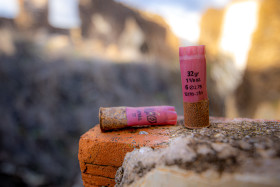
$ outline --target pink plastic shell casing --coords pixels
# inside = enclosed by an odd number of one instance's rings
[[[208,99],[206,83],[206,68],[205,49],[205,45],[200,45],[202,46],[198,46],[180,47],[179,50],[180,64],[181,76],[182,85],[183,101],[192,103],[201,101],[202,100]]]
[[[150,107],[128,107],[126,108],[127,122],[128,126],[134,126],[153,125],[175,125],[177,122],[177,114],[174,107],[170,106],[154,106]]]

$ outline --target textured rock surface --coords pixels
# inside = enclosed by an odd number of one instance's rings
[[[140,186],[165,185],[172,184],[172,179],[179,184],[200,185],[206,184],[213,185],[228,185],[232,186],[237,185],[248,185],[259,186],[263,185],[274,186],[280,185],[280,149],[279,145],[280,141],[280,126],[278,121],[267,121],[244,119],[224,120],[226,119],[211,118],[211,127],[197,130],[190,130],[186,129],[181,126],[177,126],[177,131],[171,136],[175,137],[170,139],[170,144],[167,148],[155,150],[147,147],[144,147],[127,154],[124,161],[123,166],[118,169],[116,176],[116,182],[118,186],[124,186],[132,184],[132,186]],[[167,181],[163,185],[162,181]],[[182,175],[187,177],[179,177]]]

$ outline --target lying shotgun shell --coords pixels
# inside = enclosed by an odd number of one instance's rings
[[[143,126],[154,125],[175,125],[177,122],[177,114],[174,107],[170,106],[152,106],[150,107],[114,107],[106,108],[100,107],[99,112],[100,127],[103,132],[113,130],[125,128],[135,126],[139,126],[139,127]]]
[[[190,128],[200,128],[209,126],[209,101],[207,93],[206,82],[206,67],[205,50],[205,46],[201,45],[202,46],[198,46],[180,47],[179,50],[180,64],[182,87],[183,97],[184,115],[184,119],[185,127]]]

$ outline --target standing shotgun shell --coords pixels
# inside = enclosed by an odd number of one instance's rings
[[[199,46],[179,47],[180,64],[182,87],[183,97],[184,115],[185,127],[190,128],[200,128],[209,126],[209,100],[207,95],[206,80],[206,68],[205,49],[205,45]]]
[[[99,112],[100,127],[103,132],[113,130],[125,128],[135,126],[160,125],[175,125],[177,122],[177,114],[174,107],[170,106],[154,106],[150,107],[114,107],[106,108],[100,107]]]

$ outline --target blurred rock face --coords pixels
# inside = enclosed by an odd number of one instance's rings
[[[279,81],[280,76],[279,72],[280,68],[280,55],[279,50],[280,44],[279,40],[280,24],[280,2],[276,0],[268,0],[264,1],[256,0],[244,0],[242,1],[234,1],[223,10],[217,10],[213,9],[206,11],[202,18],[201,27],[200,43],[208,46],[207,50],[209,66],[209,79],[213,84],[210,89],[210,95],[219,96],[219,102],[225,101],[225,115],[232,117],[240,116],[244,117],[269,118],[279,119],[280,104],[280,85]]]
[[[169,27],[160,16],[150,14],[133,9],[111,0],[80,0],[78,7],[80,14],[81,27],[65,29],[65,24],[71,25],[71,23],[64,23],[59,29],[58,22],[65,18],[56,21],[53,13],[58,12],[55,7],[56,1],[49,1],[49,7],[47,1],[39,0],[25,1],[27,0],[21,0],[19,4],[20,6],[18,15],[13,21],[13,28],[28,35],[41,45],[52,52],[60,53],[65,51],[65,48],[70,49],[70,54],[74,52],[83,56],[91,57],[93,56],[109,60],[118,61],[146,61],[144,62],[159,61],[168,64],[177,64],[177,51],[179,44],[177,37],[173,34]],[[63,45],[60,44],[61,39],[60,34],[67,38],[66,43],[63,39]],[[3,18],[0,18],[0,23],[3,22]],[[67,16],[69,12],[65,11]]]
[[[280,56],[279,52],[280,44],[280,2],[276,0],[267,0],[262,2],[259,11],[258,27],[254,33],[253,37],[252,44],[248,57],[248,69],[253,70],[264,70],[276,66],[280,66]]]
[[[247,60],[248,54],[252,41],[252,34],[256,29],[258,21],[258,17],[260,2],[259,0],[246,0],[244,1],[236,1],[227,6],[224,12],[223,20],[219,44],[219,51],[231,57],[232,58],[236,68],[241,71],[245,71]]]
[[[218,47],[219,38],[221,34],[222,23],[223,19],[224,10],[220,9],[208,9],[203,15],[201,19],[201,29],[199,43],[207,45],[207,55],[211,57],[216,56],[217,56],[219,52]]]

